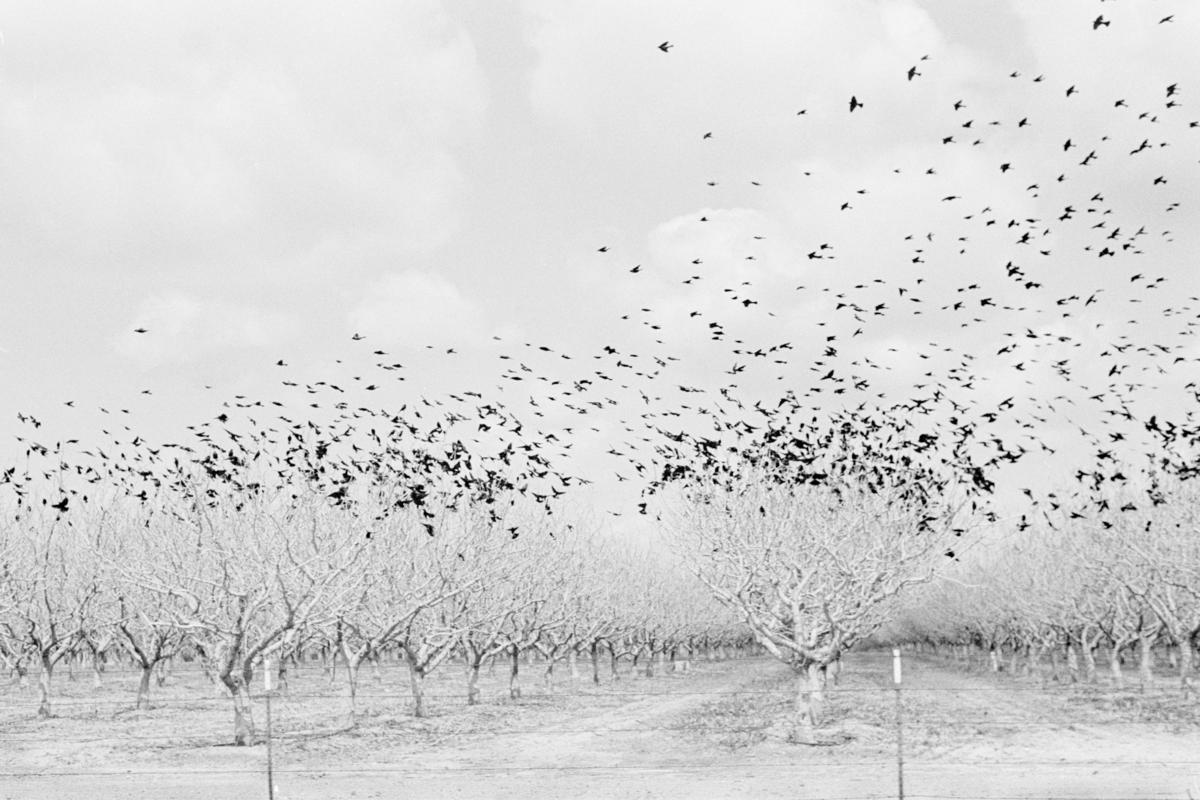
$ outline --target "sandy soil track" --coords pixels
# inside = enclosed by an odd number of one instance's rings
[[[517,703],[495,701],[472,710],[448,708],[430,727],[419,729],[388,711],[369,717],[356,731],[315,735],[288,734],[275,746],[279,800],[347,798],[683,798],[807,798],[894,797],[897,788],[889,659],[883,654],[864,654],[850,661],[830,704],[844,719],[830,728],[845,743],[813,749],[753,730],[785,714],[789,681],[786,669],[768,660],[703,664],[692,674],[625,680],[585,696],[534,695]],[[933,659],[909,659],[906,668],[907,761],[905,778],[908,797],[967,798],[1181,798],[1200,774],[1200,726],[1131,721],[1080,702],[1077,693],[1051,692],[988,675],[969,674]],[[266,797],[265,748],[198,747],[183,740],[90,747],[49,737],[6,749],[0,759],[0,798],[167,799]],[[57,720],[58,729],[105,731],[103,721]],[[186,734],[187,711],[173,709],[162,720]],[[751,732],[740,740],[721,734],[730,726],[746,726]]]

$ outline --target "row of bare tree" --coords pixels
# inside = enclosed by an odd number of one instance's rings
[[[7,520],[0,530],[0,657],[15,679],[37,671],[40,716],[51,715],[54,671],[66,659],[88,658],[98,672],[106,661],[125,659],[141,671],[136,706],[147,706],[154,676],[177,658],[195,659],[232,700],[235,743],[255,741],[251,691],[255,675],[269,657],[286,689],[289,667],[318,653],[337,658],[347,680],[353,720],[361,666],[386,656],[404,660],[415,715],[427,714],[425,681],[432,672],[452,661],[465,667],[467,703],[479,702],[479,670],[499,658],[508,666],[510,694],[520,696],[520,658],[535,651],[548,683],[556,666],[590,658],[592,680],[600,682],[602,657],[609,660],[614,677],[621,659],[639,660],[648,672],[656,659],[683,669],[699,648],[746,639],[745,629],[705,589],[665,554],[613,543],[537,512],[512,510],[498,517],[469,507],[440,514],[432,536],[417,509],[365,517],[361,503],[351,509],[318,494],[256,493],[196,506],[191,516],[154,513],[119,503],[89,506],[62,516],[49,507]]]
[[[1069,681],[1095,682],[1103,669],[1117,688],[1125,685],[1124,664],[1136,663],[1139,684],[1150,684],[1156,646],[1168,652],[1185,695],[1191,693],[1200,638],[1200,538],[1197,534],[1200,488],[1194,481],[1160,480],[1154,492],[1126,493],[1105,498],[1109,507],[1126,509],[1104,525],[1084,518],[1068,519],[1056,528],[1030,529],[1021,535],[989,544],[913,598],[899,618],[886,630],[886,637],[896,640],[983,650],[992,670],[1043,674]]]

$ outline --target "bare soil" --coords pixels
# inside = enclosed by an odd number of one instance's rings
[[[465,683],[458,669],[447,669],[430,681],[431,717],[412,719],[405,672],[398,664],[385,665],[378,682],[364,669],[357,726],[349,728],[348,701],[341,675],[332,686],[318,667],[307,667],[293,679],[290,695],[272,701],[275,782],[280,800],[392,797],[421,798],[798,798],[896,797],[897,791],[896,703],[889,653],[854,655],[829,695],[830,722],[821,732],[822,746],[795,744],[788,737],[792,676],[769,658],[697,663],[690,672],[623,679],[601,685],[563,677],[548,691],[528,674],[523,698],[510,700],[500,674],[483,680],[483,704],[464,706]],[[1186,798],[1189,786],[1200,799],[1200,709],[1164,683],[1147,694],[1038,684],[964,669],[949,661],[906,654],[903,702],[906,796],[949,798]],[[267,797],[266,746],[232,747],[230,705],[197,672],[181,670],[144,711],[132,711],[136,676],[110,675],[100,690],[85,676],[61,682],[53,719],[36,720],[32,690],[13,687],[0,695],[0,798],[167,799]],[[265,708],[259,703],[255,721],[263,728]]]

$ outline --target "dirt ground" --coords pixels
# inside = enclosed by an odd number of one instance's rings
[[[889,653],[865,653],[851,658],[829,698],[830,723],[822,732],[822,746],[794,744],[786,738],[791,679],[785,668],[768,659],[697,663],[689,673],[605,680],[601,687],[563,677],[553,692],[529,685],[522,700],[509,700],[498,675],[484,681],[484,703],[466,708],[460,672],[447,669],[430,685],[432,716],[422,721],[411,718],[403,669],[389,664],[378,682],[364,675],[358,726],[349,730],[344,683],[331,687],[317,668],[308,668],[293,680],[291,696],[272,702],[276,799],[357,798],[860,798],[897,796],[896,713]],[[1038,685],[984,673],[969,673],[949,661],[905,654],[905,796],[912,798],[1186,798],[1189,787],[1200,798],[1200,709],[1163,687],[1149,695]],[[231,747],[230,707],[198,674],[182,672],[156,694],[151,710],[132,711],[133,676],[110,676],[99,691],[88,680],[62,681],[54,719],[35,720],[30,689],[0,693],[0,798],[183,799],[267,797],[266,746]],[[258,708],[255,721],[263,728],[265,708]]]

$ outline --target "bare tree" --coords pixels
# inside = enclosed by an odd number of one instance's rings
[[[4,585],[8,611],[2,623],[6,651],[23,650],[40,666],[38,716],[45,718],[52,714],[51,699],[53,677],[56,666],[75,651],[91,623],[92,608],[100,591],[100,578],[95,560],[87,558],[90,536],[101,536],[102,519],[80,511],[72,511],[70,516],[43,507],[5,523],[5,538],[9,548]],[[97,526],[90,532],[84,529],[84,520]]]
[[[251,687],[256,664],[284,644],[286,634],[331,612],[356,585],[351,578],[362,553],[362,535],[342,508],[328,506],[320,496],[275,497],[262,495],[210,503],[198,508],[194,523],[159,515],[155,523],[143,528],[143,545],[157,554],[152,564],[123,564],[123,579],[155,598],[173,618],[174,625],[197,643],[234,704],[234,744],[252,744],[255,736]]]
[[[848,648],[880,627],[895,610],[897,595],[907,586],[928,580],[954,537],[951,529],[952,509],[937,517],[938,528],[929,527],[930,508],[907,502],[897,493],[852,486],[777,486],[766,480],[749,478],[738,483],[736,490],[709,495],[687,505],[672,523],[681,551],[699,577],[721,601],[736,609],[768,652],[793,668],[797,675],[796,698],[797,721],[807,736],[821,722],[826,670]]]

